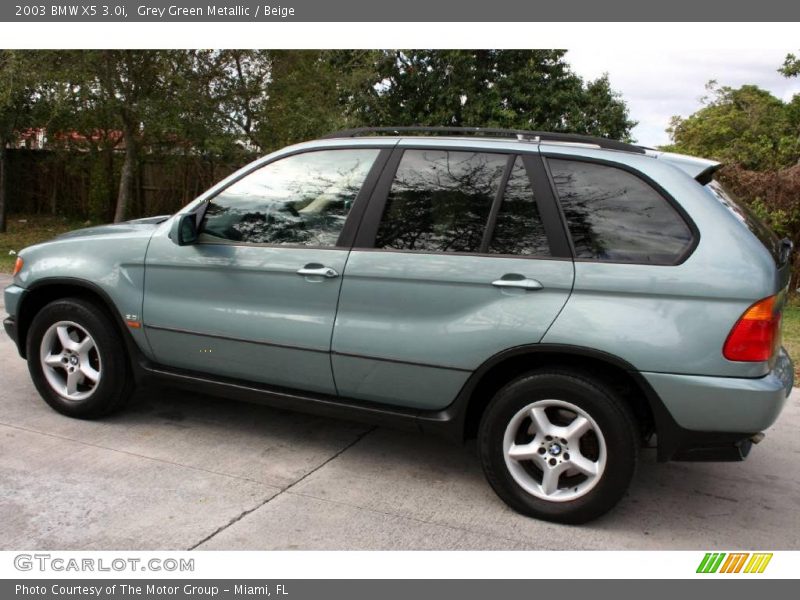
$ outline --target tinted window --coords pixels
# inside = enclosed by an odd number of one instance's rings
[[[586,162],[549,159],[549,163],[554,181],[575,249],[576,257],[618,262],[669,264],[679,259],[691,244],[691,231],[679,214],[658,192],[641,179],[622,169]]]
[[[404,153],[391,187],[376,239],[376,247],[381,248],[445,252],[479,252],[490,209],[497,192],[507,160],[506,155],[432,150],[408,150]]]
[[[311,152],[290,156],[267,165],[237,181],[211,200],[207,208],[201,228],[201,241],[227,241],[252,243],[327,246],[335,245],[350,209],[379,151],[375,149],[343,149]]]
[[[777,235],[751,211],[747,205],[739,200],[728,191],[717,181],[713,180],[705,186],[722,204],[732,212],[737,219],[750,229],[751,232],[758,238],[771,254],[777,263],[781,263],[781,243]]]
[[[510,175],[498,213],[494,231],[488,250],[492,253],[520,255],[550,256],[550,251],[548,241],[529,179],[521,158],[517,157]]]

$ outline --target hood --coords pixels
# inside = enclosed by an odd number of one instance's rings
[[[168,219],[170,215],[163,215],[161,216],[151,217],[122,222],[115,224],[109,224],[96,226],[74,230],[60,235],[54,238],[60,240],[65,239],[96,236],[113,235],[131,233],[139,233],[153,230],[158,225]]]

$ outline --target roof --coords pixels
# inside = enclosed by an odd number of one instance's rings
[[[413,126],[399,126],[395,127],[363,127],[336,131],[319,139],[338,139],[368,136],[396,136],[417,135],[459,137],[473,137],[506,139],[510,138],[522,142],[545,142],[583,144],[610,150],[615,150],[643,154],[647,151],[641,146],[607,138],[569,133],[474,127],[435,127]]]
[[[444,127],[399,126],[395,127],[365,127],[341,130],[322,137],[321,140],[344,140],[356,138],[373,138],[378,137],[382,139],[407,138],[417,135],[440,138],[481,138],[487,140],[509,142],[554,144],[561,144],[632,153],[657,159],[675,166],[703,184],[707,183],[715,171],[722,166],[719,162],[707,159],[685,155],[660,151],[633,144],[601,137],[568,133],[473,127]]]

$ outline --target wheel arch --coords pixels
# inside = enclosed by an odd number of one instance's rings
[[[459,425],[461,440],[471,439],[476,436],[481,417],[494,394],[506,384],[527,372],[547,367],[562,368],[585,373],[601,381],[619,393],[633,411],[641,426],[643,440],[652,433],[657,433],[659,441],[659,457],[671,444],[670,440],[677,425],[653,389],[640,373],[628,362],[611,354],[579,346],[555,344],[536,344],[512,348],[497,354],[481,365],[468,380],[451,409],[456,414],[451,414]]]
[[[132,368],[136,374],[138,364],[135,358],[139,356],[140,351],[127,328],[122,317],[109,295],[99,286],[92,282],[76,278],[46,278],[37,281],[30,285],[22,296],[16,318],[18,330],[18,338],[17,343],[19,352],[22,357],[27,359],[27,338],[31,323],[40,310],[49,303],[64,298],[80,298],[92,303],[105,313],[111,320],[119,337],[123,340],[127,356]]]

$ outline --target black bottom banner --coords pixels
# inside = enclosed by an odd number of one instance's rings
[[[0,599],[73,600],[99,599],[106,600],[144,599],[197,600],[240,600],[248,598],[287,600],[403,600],[411,598],[415,600],[454,598],[461,600],[495,600],[548,595],[556,598],[595,597],[599,594],[612,593],[652,600],[672,600],[681,596],[713,593],[728,600],[752,598],[753,594],[778,594],[788,591],[793,582],[782,580],[743,581],[739,580],[622,580],[371,580],[192,580],[48,580],[3,580],[0,584]]]

